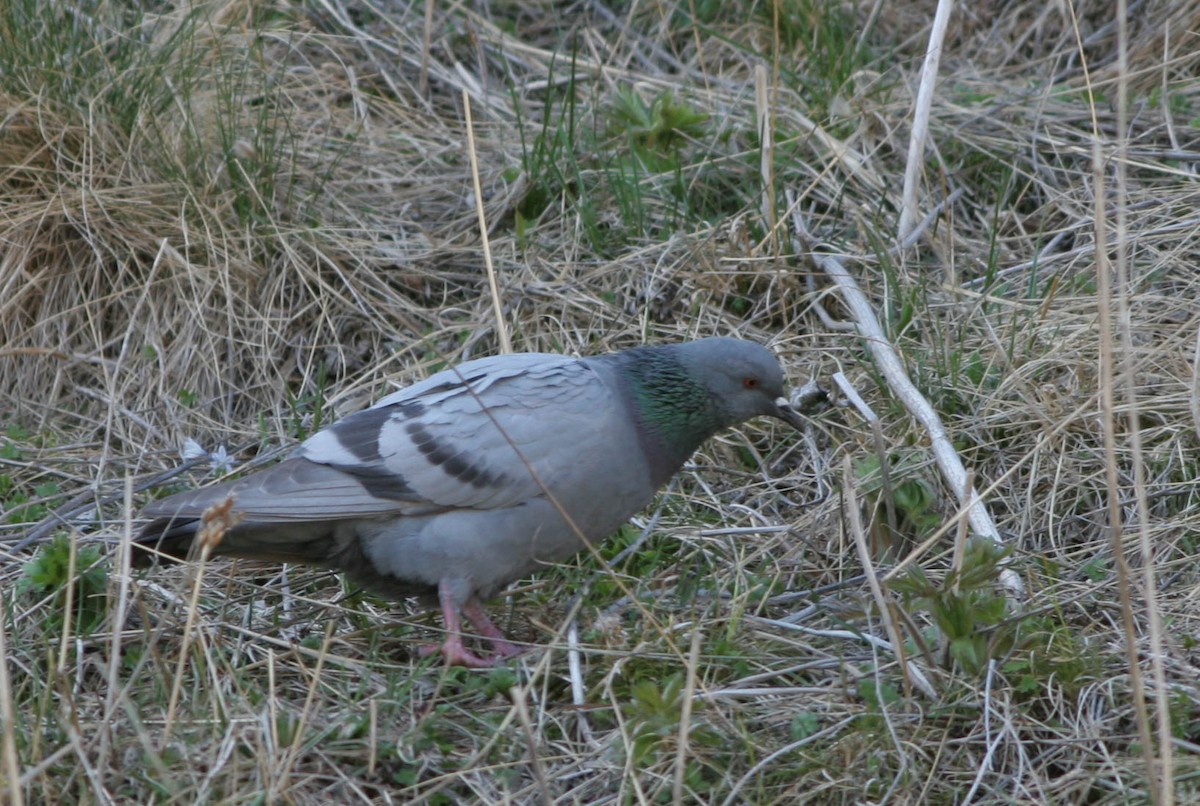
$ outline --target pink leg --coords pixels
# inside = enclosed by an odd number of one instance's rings
[[[460,607],[450,588],[444,583],[439,585],[439,598],[447,634],[445,641],[440,646],[432,645],[422,647],[419,651],[422,658],[439,651],[447,665],[458,665],[474,668],[488,668],[494,666],[500,659],[518,653],[519,649],[505,640],[499,629],[491,622],[482,606],[473,595]],[[479,632],[491,641],[495,649],[495,655],[485,657],[475,655],[465,648],[462,634],[460,612],[466,615]]]
[[[473,595],[462,607],[462,611],[479,633],[491,641],[497,658],[511,657],[520,653],[521,649],[508,641],[500,629],[493,624],[483,606]]]

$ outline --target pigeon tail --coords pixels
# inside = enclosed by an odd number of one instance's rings
[[[234,525],[222,534],[212,550],[213,556],[227,556],[271,562],[294,562],[330,567],[337,565],[338,543],[335,533],[338,527],[337,522],[317,522],[290,524],[249,522]],[[189,559],[196,550],[196,537],[202,525],[201,518],[159,517],[147,524],[133,543],[133,567],[145,567],[162,557],[179,560]]]
[[[199,524],[199,519],[157,518],[145,526],[140,534],[133,542],[132,565],[139,568],[150,566],[159,556],[182,561],[188,558]]]

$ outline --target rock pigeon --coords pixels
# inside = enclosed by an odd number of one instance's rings
[[[639,347],[585,359],[538,353],[501,355],[469,361],[394,393],[314,434],[283,462],[237,479],[164,498],[144,508],[151,521],[136,540],[141,553],[186,557],[209,509],[215,506],[231,510],[235,523],[221,536],[212,553],[272,561],[305,563],[342,571],[355,583],[391,598],[417,597],[442,610],[447,634],[439,649],[446,663],[485,668],[518,651],[489,619],[482,603],[511,582],[603,540],[645,506],[708,436],[762,414],[798,426],[804,421],[785,395],[783,371],[770,350],[749,341],[718,337],[671,345]],[[493,647],[491,655],[476,655],[465,647],[460,625],[463,615]]]

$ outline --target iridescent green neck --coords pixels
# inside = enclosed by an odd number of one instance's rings
[[[689,374],[676,355],[663,347],[629,351],[625,374],[630,386],[639,423],[645,437],[657,443],[671,474],[708,438],[725,426],[711,394]]]

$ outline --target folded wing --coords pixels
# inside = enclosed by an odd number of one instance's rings
[[[308,439],[287,461],[234,481],[169,497],[145,509],[153,517],[197,518],[211,505],[234,496],[234,510],[247,520],[262,523],[305,522],[379,516],[429,514],[455,509],[495,509],[517,505],[543,494],[539,479],[547,483],[578,461],[589,440],[600,439],[594,428],[594,411],[611,408],[609,388],[586,363],[556,355],[522,354],[480,359],[440,373],[385,398],[369,409],[350,415]]]

